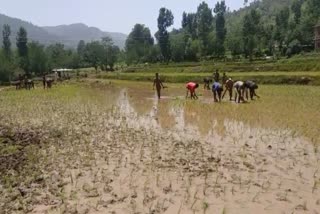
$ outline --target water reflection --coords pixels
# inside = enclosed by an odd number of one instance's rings
[[[184,100],[177,100],[173,97],[165,97],[159,101],[151,92],[135,91],[129,88],[124,88],[119,93],[117,104],[119,107],[121,114],[126,117],[129,124],[133,125],[142,126],[148,129],[152,128],[157,129],[164,129],[173,130],[179,132],[183,132],[194,135],[200,135],[204,136],[208,134],[210,130],[212,130],[217,122],[214,120],[210,119],[210,115],[206,114],[202,114],[201,109],[191,107],[195,102],[187,102]]]

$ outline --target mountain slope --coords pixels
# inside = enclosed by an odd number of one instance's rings
[[[57,26],[51,27],[43,27],[47,32],[53,35],[58,36],[66,40],[65,42],[70,42],[82,40],[86,41],[86,42],[94,40],[99,40],[103,37],[108,36],[112,38],[115,44],[121,48],[125,47],[124,46],[124,43],[127,37],[125,34],[120,33],[104,32],[99,29],[95,27],[88,27],[87,25],[80,23],[76,23],[78,24],[64,25]]]
[[[261,15],[262,21],[264,23],[270,23],[274,22],[275,15],[282,9],[285,7],[289,7],[292,3],[295,0],[261,0],[257,1],[251,2],[249,6],[245,7],[233,12],[227,13],[227,23],[238,23],[244,16],[246,14],[252,9],[258,9]]]
[[[9,24],[11,28],[11,35],[12,45],[15,46],[15,42],[17,33],[20,27],[24,27],[27,31],[29,40],[34,40],[46,45],[54,43],[61,41],[61,40],[62,39],[55,35],[52,35],[45,30],[40,27],[33,25],[34,24],[19,19],[6,16],[7,15],[0,14],[0,32],[2,32],[4,24]],[[2,41],[2,33],[0,35],[0,41]]]
[[[48,45],[56,43],[61,43],[70,48],[76,48],[79,41],[82,40],[86,41],[99,40],[104,36],[108,36],[112,38],[115,44],[121,48],[123,48],[127,37],[125,34],[120,33],[104,32],[97,28],[93,27],[89,27],[84,24],[79,24],[63,25],[52,27],[40,27],[28,22],[15,18],[0,14],[0,32],[2,32],[3,26],[5,24],[9,24],[11,28],[12,33],[11,34],[12,45],[14,48],[17,33],[20,27],[24,27],[27,31],[29,40],[33,41],[37,41],[43,44]],[[0,43],[2,40],[2,33],[0,33]]]

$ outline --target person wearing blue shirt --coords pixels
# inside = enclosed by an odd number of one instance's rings
[[[214,102],[221,102],[221,98],[223,89],[222,85],[218,82],[214,82],[212,86],[212,90],[214,99]]]

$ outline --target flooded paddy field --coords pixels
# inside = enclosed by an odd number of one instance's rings
[[[150,83],[92,81],[60,85],[46,91],[39,88],[33,91],[4,90],[0,92],[0,213],[202,213],[318,213],[320,209],[319,132],[320,108],[320,88],[303,86],[262,86],[257,92],[262,98],[245,104],[238,104],[228,101],[228,95],[222,103],[214,104],[211,93],[200,88],[198,92],[200,99],[196,101],[185,100],[184,84],[173,84],[163,91],[163,98],[158,101]]]

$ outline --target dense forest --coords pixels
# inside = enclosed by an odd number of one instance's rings
[[[124,50],[116,46],[110,37],[104,37],[99,41],[86,42],[79,41],[77,49],[69,49],[59,43],[46,46],[37,42],[28,40],[28,31],[22,26],[15,35],[16,41],[13,45],[11,25],[3,24],[2,31],[3,42],[0,54],[0,81],[7,81],[20,72],[30,75],[39,75],[54,68],[69,68],[92,67],[103,70],[113,70],[116,63],[122,63],[131,64],[142,63],[194,61],[231,58],[229,59],[238,59],[242,58],[252,60],[267,56],[278,58],[283,56],[289,57],[302,51],[313,51],[314,27],[320,20],[320,0],[269,0],[255,1],[250,4],[245,0],[245,8],[231,12],[224,1],[218,1],[214,8],[210,8],[207,3],[202,2],[194,13],[182,13],[182,19],[181,28],[169,30],[174,22],[174,15],[168,8],[160,8],[157,21],[158,30],[153,37],[148,27],[142,24],[135,24],[127,39]]]
[[[126,59],[128,63],[134,63],[162,61],[172,61],[176,62],[185,61],[195,61],[203,59],[223,58],[227,57],[234,58],[247,58],[251,60],[264,56],[273,56],[278,57],[285,56],[289,57],[302,51],[310,51],[314,49],[314,27],[320,20],[320,0],[263,0],[254,2],[240,10],[231,12],[225,2],[221,1],[216,4],[214,8],[209,8],[208,4],[203,2],[199,5],[196,12],[192,13],[183,13],[182,18],[181,29],[173,29],[170,33],[166,29],[173,24],[174,20],[173,13],[169,10],[162,7],[160,10],[158,21],[158,31],[155,35],[157,42],[153,42],[152,37],[148,28],[141,24],[137,24],[129,35],[126,44]],[[245,6],[249,1],[244,1]]]

